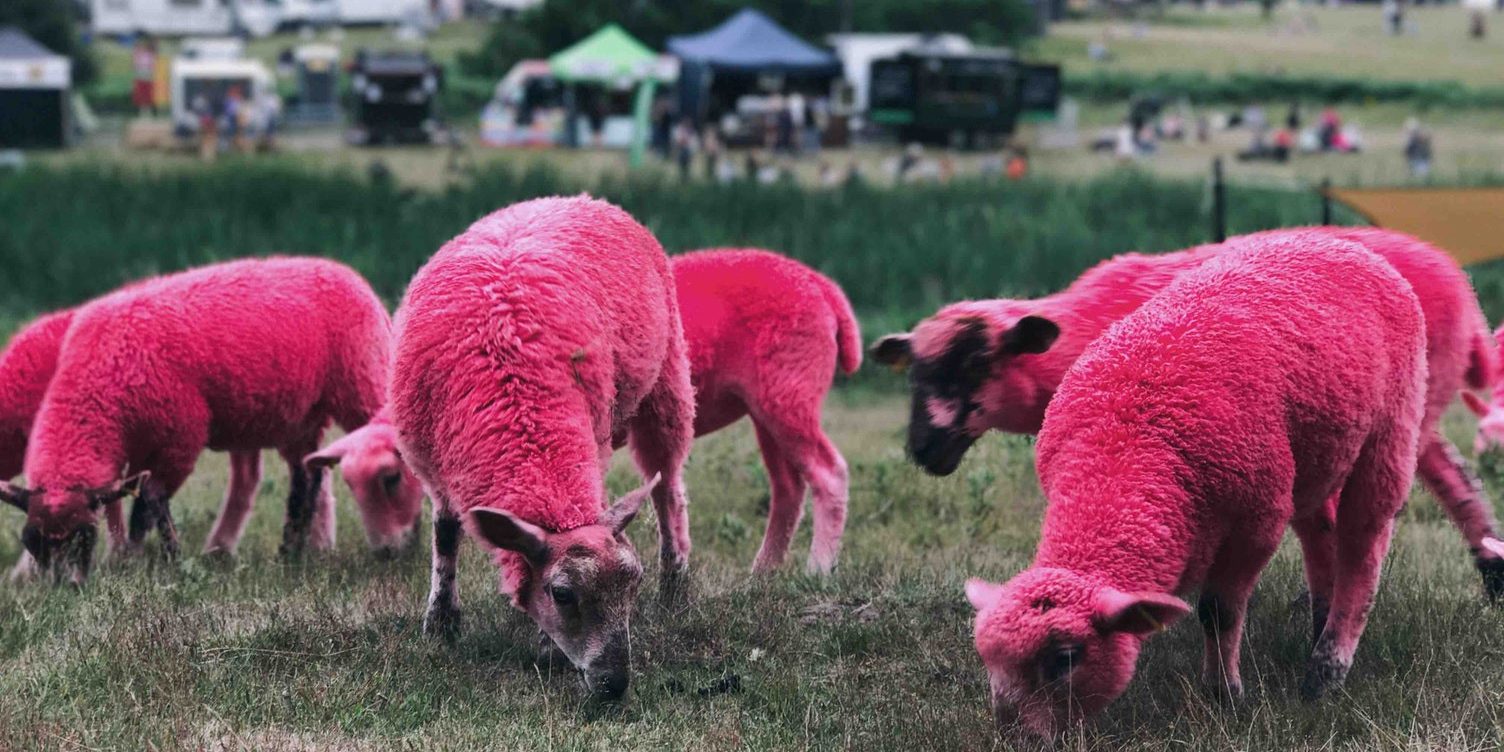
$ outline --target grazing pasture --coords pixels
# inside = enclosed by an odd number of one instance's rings
[[[238,560],[226,566],[188,555],[175,567],[145,560],[101,567],[84,591],[0,588],[0,736],[6,749],[816,749],[1008,749],[992,732],[985,674],[970,644],[970,610],[960,590],[968,574],[1007,577],[1028,563],[1043,502],[1034,483],[1031,441],[989,435],[951,478],[930,479],[904,461],[900,447],[904,405],[894,396],[847,389],[834,396],[826,424],[852,464],[850,522],[840,569],[829,582],[804,577],[797,561],[766,581],[748,577],[769,495],[753,435],[746,423],[699,441],[689,467],[696,595],[682,611],[661,611],[651,584],[644,587],[633,629],[635,670],[631,701],[619,712],[589,705],[574,672],[533,666],[535,628],[495,593],[495,574],[472,542],[464,545],[461,584],[468,629],[452,648],[420,636],[428,580],[426,548],[388,563],[371,559],[346,490],[340,486],[339,546],[292,566],[276,559],[286,475],[271,463]],[[1225,709],[1199,690],[1201,629],[1190,618],[1147,646],[1137,680],[1099,723],[1065,741],[1066,749],[1492,749],[1504,742],[1504,610],[1484,606],[1469,558],[1433,501],[1417,490],[1399,526],[1382,589],[1346,691],[1315,707],[1298,702],[1298,683],[1308,646],[1307,623],[1286,605],[1301,585],[1298,548],[1288,539],[1254,596],[1244,657],[1245,704]],[[208,455],[178,498],[177,517],[189,551],[208,533],[227,472],[223,455]],[[639,482],[620,452],[609,485],[620,494]],[[1453,439],[1466,439],[1473,425],[1457,410],[1447,425]],[[0,561],[12,561],[19,551],[7,516]],[[653,525],[639,525],[631,532],[640,550],[653,551]],[[794,545],[808,545],[807,526]]]
[[[289,565],[276,557],[288,477],[269,457],[255,512],[233,563],[186,555],[174,565],[147,558],[101,566],[83,590],[0,585],[0,750],[771,749],[1011,749],[992,729],[984,670],[971,645],[971,610],[961,590],[968,575],[1003,580],[1029,563],[1042,511],[1029,438],[990,434],[948,479],[926,477],[902,456],[906,409],[898,378],[870,365],[832,392],[824,425],[851,465],[851,502],[841,563],[831,580],[807,578],[795,560],[771,578],[749,577],[771,494],[747,423],[699,440],[688,464],[694,591],[686,606],[665,610],[656,600],[656,557],[649,555],[633,636],[634,677],[630,700],[619,710],[591,705],[573,670],[534,666],[535,628],[497,595],[495,574],[475,543],[463,544],[460,584],[467,629],[453,646],[420,636],[428,573],[427,543],[390,562],[371,556],[345,485],[340,482],[337,548]],[[1063,749],[1238,750],[1373,749],[1495,749],[1504,744],[1504,610],[1484,604],[1470,558],[1433,500],[1418,489],[1402,517],[1376,605],[1345,691],[1314,707],[1298,702],[1298,683],[1309,646],[1307,619],[1287,605],[1302,585],[1298,549],[1288,538],[1253,596],[1243,666],[1248,700],[1227,708],[1199,690],[1201,629],[1190,618],[1147,646],[1136,681],[1099,722],[1063,740]],[[1169,250],[1206,240],[1205,185],[1124,173],[1091,181],[808,193],[795,188],[684,188],[658,181],[605,181],[595,189],[642,219],[672,251],[732,243],[784,249],[843,283],[871,340],[956,297],[1056,290],[1099,258],[1128,249]],[[438,244],[485,212],[523,197],[579,190],[549,171],[486,174],[443,193],[421,193],[347,174],[316,175],[289,165],[236,165],[193,173],[73,168],[0,176],[0,305],[10,322],[96,294],[137,276],[235,256],[283,251],[335,255],[362,270],[390,303]],[[224,455],[206,455],[173,504],[186,551],[196,551],[211,526],[228,475]],[[1238,232],[1315,220],[1315,201],[1307,194],[1234,188],[1230,229]],[[1488,266],[1472,270],[1493,321],[1504,313],[1504,273]],[[0,508],[0,565],[19,556],[20,514]],[[1443,427],[1457,445],[1470,448],[1473,418],[1455,406]],[[640,482],[620,451],[608,485],[619,495]],[[1504,494],[1498,458],[1488,458],[1484,473],[1491,499]],[[630,530],[639,551],[653,551],[655,526],[638,523]],[[810,545],[807,522],[792,549]]]

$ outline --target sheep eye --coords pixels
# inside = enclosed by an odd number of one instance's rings
[[[1075,666],[1079,665],[1084,655],[1084,647],[1076,645],[1061,647],[1045,658],[1043,666],[1044,676],[1047,682],[1059,681],[1067,676]]]
[[[551,597],[557,605],[566,607],[577,604],[577,596],[570,588],[558,586],[550,587],[549,593]]]

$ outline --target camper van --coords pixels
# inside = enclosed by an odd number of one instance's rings
[[[243,31],[254,36],[264,36],[276,30],[282,19],[280,0],[91,0],[92,29],[98,35],[125,35],[144,32],[155,36],[225,35]]]

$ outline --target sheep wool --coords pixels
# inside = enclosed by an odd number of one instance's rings
[[[807,570],[827,575],[836,565],[845,522],[849,482],[846,462],[820,426],[823,403],[837,369],[848,376],[861,366],[862,352],[860,329],[845,295],[835,282],[798,262],[772,252],[753,249],[714,249],[688,253],[671,259],[696,398],[695,435],[707,435],[750,414],[770,482],[771,494],[766,535],[753,567],[761,572],[781,566],[803,511],[806,488],[812,489],[813,537]]]
[[[1006,585],[968,582],[968,596],[978,610],[974,642],[989,671],[1000,720],[1017,719],[1038,734],[1052,735],[1071,720],[1098,712],[1127,687],[1143,639],[1191,610],[1175,596],[1199,589],[1198,613],[1206,635],[1205,678],[1219,692],[1241,694],[1238,657],[1248,597],[1288,525],[1293,525],[1304,551],[1317,635],[1302,688],[1308,698],[1318,697],[1344,679],[1363,630],[1392,530],[1410,486],[1425,406],[1425,323],[1411,287],[1387,264],[1361,247],[1324,232],[1310,230],[1239,240],[1108,330],[1070,369],[1048,409],[1038,445],[1038,472],[1048,506],[1034,563]]]

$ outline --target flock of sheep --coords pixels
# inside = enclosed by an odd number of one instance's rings
[[[16,335],[0,358],[0,475],[26,474],[27,486],[0,484],[0,498],[26,513],[16,580],[46,571],[80,585],[88,574],[101,512],[112,556],[132,554],[154,528],[168,556],[180,547],[169,504],[205,448],[231,453],[229,488],[204,552],[233,554],[259,487],[261,450],[276,448],[291,470],[282,553],[334,544],[330,469],[338,465],[378,553],[408,546],[427,494],[433,511],[432,578],[424,631],[449,636],[459,629],[458,546],[466,533],[495,556],[502,588],[603,700],[622,697],[630,680],[629,626],[643,565],[624,531],[651,498],[660,532],[660,596],[680,598],[689,570],[688,500],[682,473],[693,439],[750,416],[771,484],[770,518],[754,571],[782,566],[810,492],[813,533],[807,569],[823,575],[836,567],[847,513],[848,467],[820,426],[823,401],[837,370],[850,374],[862,363],[861,335],[838,285],[799,263],[762,250],[714,250],[668,258],[651,233],[614,205],[582,197],[530,200],[486,216],[439,250],[411,281],[394,321],[362,277],[339,263],[306,257],[234,261],[135,283],[75,309],[43,317]],[[1178,596],[1198,591],[1197,615],[1206,634],[1205,681],[1217,694],[1240,695],[1239,648],[1250,593],[1289,525],[1304,552],[1314,643],[1301,691],[1314,700],[1344,680],[1365,625],[1394,523],[1417,470],[1469,544],[1489,596],[1504,595],[1504,546],[1478,482],[1437,429],[1442,412],[1459,392],[1483,420],[1479,444],[1504,431],[1504,416],[1469,391],[1489,388],[1500,370],[1495,345],[1466,276],[1442,251],[1388,230],[1320,228],[1263,233],[1162,256],[1123,255],[1097,265],[1064,292],[1036,300],[963,301],[872,345],[874,359],[908,373],[913,399],[907,450],[930,473],[949,474],[986,430],[1039,433],[1037,471],[1049,504],[1034,565],[1002,585],[974,578],[965,587],[998,721],[1049,737],[1101,710],[1127,688],[1143,641],[1193,610]],[[646,483],[609,504],[603,479],[614,450],[628,445]],[[331,422],[348,434],[320,450]]]

